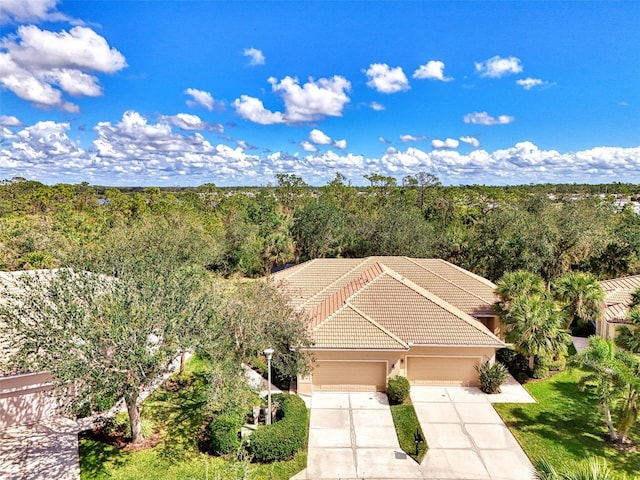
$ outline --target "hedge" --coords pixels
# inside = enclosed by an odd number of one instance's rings
[[[251,435],[249,445],[249,451],[255,461],[265,463],[284,460],[292,456],[303,447],[306,441],[308,426],[306,405],[300,397],[284,393],[275,395],[272,400],[280,404],[277,421],[272,424],[260,428]]]
[[[229,453],[238,449],[241,443],[238,436],[243,420],[241,417],[232,413],[221,413],[211,422],[210,427],[211,448],[214,453],[220,455]]]

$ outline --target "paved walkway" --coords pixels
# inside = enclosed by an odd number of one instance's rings
[[[12,427],[0,431],[0,478],[4,480],[80,480],[80,475],[78,449],[78,423],[67,419],[59,418],[49,420],[45,423]]]
[[[312,399],[307,467],[306,472],[296,478],[322,479],[369,478],[421,478],[418,464],[405,454],[399,446],[386,395],[382,393],[353,392],[349,393],[313,392]]]
[[[582,337],[578,337],[572,336],[573,343],[575,347],[577,352],[579,353],[585,349],[588,345],[588,338]]]
[[[531,480],[533,476],[533,466],[520,446],[493,407],[490,400],[492,396],[482,393],[479,389],[471,387],[427,387],[413,386],[411,390],[411,398],[429,447],[421,466],[426,478],[437,479],[482,480]],[[508,397],[517,398],[515,384],[512,392],[497,400],[505,401]],[[528,394],[522,398],[528,402],[533,401]]]

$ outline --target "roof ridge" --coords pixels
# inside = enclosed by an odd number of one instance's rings
[[[412,258],[406,257],[408,260],[420,268],[428,271],[432,274],[436,276],[449,284],[467,293],[480,300],[488,305],[492,305],[492,303],[487,303],[486,300],[475,293],[452,281],[434,271],[429,268],[418,263]],[[483,278],[474,274],[444,260],[440,259],[432,259],[441,262],[460,270],[463,273],[468,274],[479,279]],[[496,285],[489,281],[485,279],[484,280],[489,283],[491,287],[495,290]]]
[[[349,303],[347,306],[359,315],[377,328],[397,342],[405,348],[408,349],[409,345],[393,333],[379,324],[374,320]]]
[[[313,329],[322,324],[327,319],[347,304],[349,298],[356,294],[365,286],[377,278],[383,271],[380,263],[376,262],[373,265],[331,295],[326,298],[312,309],[309,315],[311,319],[309,323]],[[317,317],[325,310],[329,311],[323,318],[319,319]]]
[[[484,325],[470,315],[457,308],[436,295],[396,272],[389,267],[385,266],[389,270],[384,272],[390,276],[411,289],[453,314],[483,334],[502,344],[504,343],[494,334],[484,327]]]
[[[360,260],[363,260],[357,263],[356,265],[327,285],[324,288],[317,292],[299,305],[299,307],[304,308],[306,305],[319,296],[342,279],[364,264],[365,262],[370,260],[372,257],[370,256]],[[313,259],[313,260],[305,263],[310,263],[318,259]]]

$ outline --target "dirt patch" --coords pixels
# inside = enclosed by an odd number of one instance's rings
[[[131,439],[123,431],[117,430],[112,432],[108,432],[101,428],[97,427],[92,430],[81,432],[80,438],[93,440],[113,446],[124,451],[136,451],[143,450],[155,447],[162,439],[160,432],[153,432],[150,436],[135,444],[131,443]]]

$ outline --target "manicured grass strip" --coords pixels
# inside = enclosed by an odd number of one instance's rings
[[[539,403],[533,404],[494,404],[495,408],[523,447],[529,457],[533,461],[545,458],[557,469],[563,471],[590,456],[605,460],[615,472],[625,472],[634,478],[640,470],[640,454],[632,452],[621,452],[605,444],[604,439],[605,429],[603,415],[599,410],[595,398],[587,392],[581,392],[576,384],[583,373],[577,370],[562,372],[544,381],[528,383],[524,386]],[[640,441],[640,425],[636,424],[631,433],[632,438]]]
[[[400,446],[402,450],[419,463],[421,462],[425,455],[428,448],[425,439],[418,447],[418,454],[416,457],[416,445],[414,439],[414,434],[417,430],[424,440],[424,435],[421,428],[414,408],[412,404],[403,404],[401,405],[393,405],[390,407],[393,420]]]
[[[161,429],[162,439],[156,447],[136,452],[129,452],[92,440],[80,440],[80,449],[81,480],[165,480],[206,480],[244,478],[255,480],[287,480],[306,467],[307,452],[303,450],[287,461],[264,464],[251,464],[247,461],[232,461],[226,458],[207,455],[199,451],[196,440],[201,427],[206,421],[203,408],[206,402],[206,385],[204,377],[208,368],[207,364],[197,357],[193,357],[186,365],[186,373],[193,376],[193,383],[175,393],[159,387],[143,404],[142,416],[151,420]]]

